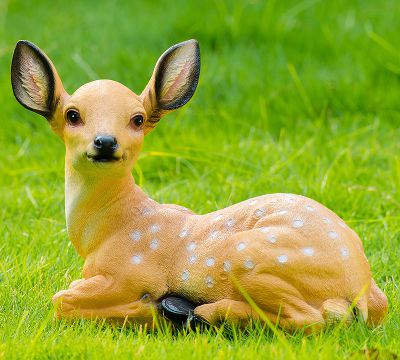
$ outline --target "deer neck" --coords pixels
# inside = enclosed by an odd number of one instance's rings
[[[103,242],[113,234],[117,225],[115,221],[121,222],[128,221],[133,209],[136,211],[151,202],[153,206],[159,205],[153,201],[149,199],[135,183],[133,176],[130,173],[125,176],[118,178],[100,174],[96,176],[89,176],[76,171],[66,157],[65,176],[65,205],[67,228],[69,237],[79,255],[85,258]]]

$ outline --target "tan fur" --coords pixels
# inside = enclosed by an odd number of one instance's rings
[[[153,90],[155,75],[140,97],[115,81],[101,80],[84,85],[71,96],[67,95],[61,86],[57,86],[58,105],[49,121],[66,146],[65,176],[66,213],[68,234],[79,255],[85,259],[83,278],[71,284],[69,289],[58,292],[53,298],[58,317],[71,318],[93,318],[130,319],[152,325],[154,304],[168,294],[179,294],[198,304],[195,313],[215,325],[223,319],[244,325],[250,318],[261,319],[265,316],[288,330],[311,325],[323,329],[328,323],[351,316],[349,307],[353,301],[363,318],[367,320],[369,307],[375,326],[381,322],[387,310],[387,299],[371,279],[370,269],[359,238],[338,216],[317,202],[302,196],[287,194],[263,195],[209,214],[199,215],[179,206],[159,204],[144,194],[134,181],[131,171],[140,151],[144,137],[154,124],[135,129],[128,124],[132,115],[141,114],[148,119],[155,114],[167,113],[158,107]],[[99,134],[111,134],[117,138],[119,146],[117,154],[120,159],[117,163],[93,163],[88,160],[87,154],[93,152],[93,138]],[[71,108],[79,110],[85,125],[73,126],[66,123],[65,114]],[[176,86],[176,72],[172,71],[165,81],[171,90],[166,91],[169,97]],[[250,297],[262,312],[262,316],[246,302],[246,296]]]

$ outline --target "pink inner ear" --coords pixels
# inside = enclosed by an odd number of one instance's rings
[[[47,101],[46,86],[47,88],[46,80],[43,73],[40,68],[38,68],[37,64],[32,58],[28,58],[22,62],[21,67],[19,71],[21,83],[22,86],[31,100],[36,104],[44,108],[47,106],[46,99]]]
[[[174,59],[172,63],[168,66],[167,71],[165,75],[165,80],[163,85],[161,94],[161,98],[163,102],[171,102],[175,100],[188,84],[187,83],[188,76],[190,72],[191,65],[192,63],[191,58],[181,58],[180,59],[178,55],[176,60]]]

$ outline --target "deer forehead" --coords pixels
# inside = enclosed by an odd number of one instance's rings
[[[110,80],[97,80],[84,85],[74,92],[64,105],[64,109],[75,108],[80,111],[82,116],[93,117],[100,121],[106,117],[108,121],[114,119],[123,118],[125,119],[137,113],[144,113],[144,109],[140,97],[125,86],[118,82]]]

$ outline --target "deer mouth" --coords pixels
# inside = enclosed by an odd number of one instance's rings
[[[89,161],[97,163],[108,163],[117,162],[121,160],[121,157],[117,157],[113,155],[95,154],[97,155],[87,154],[87,157]]]

